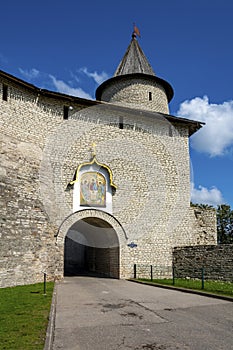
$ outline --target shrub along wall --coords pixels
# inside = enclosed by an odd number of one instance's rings
[[[225,245],[209,245],[195,246],[179,247],[175,247],[173,251],[173,262],[175,270],[175,276],[178,278],[201,278],[202,270],[204,266],[204,273],[205,279],[218,280],[229,281],[233,282],[233,244],[227,244]]]

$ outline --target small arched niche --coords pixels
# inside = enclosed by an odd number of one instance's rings
[[[91,162],[83,163],[77,168],[74,181],[70,182],[73,187],[73,212],[76,212],[80,210],[91,208],[97,208],[112,214],[112,197],[116,191],[116,187],[112,180],[112,173],[110,168],[106,165],[98,162],[95,156],[94,156]]]

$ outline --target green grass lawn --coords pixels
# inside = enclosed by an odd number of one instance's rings
[[[229,282],[213,281],[206,280],[204,283],[204,287],[203,291],[206,292],[220,295],[233,297],[233,283]],[[175,286],[178,287],[186,288],[190,289],[201,290],[202,285],[201,280],[187,279],[175,279]],[[173,281],[172,279],[155,279],[152,281],[149,279],[137,279],[140,281],[144,281],[149,282],[166,285],[172,285]]]
[[[46,332],[54,284],[53,282],[47,282],[46,295],[44,295],[43,283],[21,286],[0,289],[0,349],[23,350],[27,350],[31,349],[38,350],[43,349],[44,345]]]

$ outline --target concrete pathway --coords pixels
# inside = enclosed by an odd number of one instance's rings
[[[138,284],[123,280],[119,280],[88,277],[69,277],[57,285],[54,340],[52,349],[79,350],[154,349],[159,350],[172,349],[213,350],[228,350],[233,349],[233,303],[217,299]]]

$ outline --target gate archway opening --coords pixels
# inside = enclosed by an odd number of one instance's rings
[[[119,255],[119,241],[117,233],[110,223],[98,217],[85,217],[74,223],[69,229],[65,237],[64,252],[64,276],[87,275],[92,274],[98,276],[117,278],[120,276]]]

